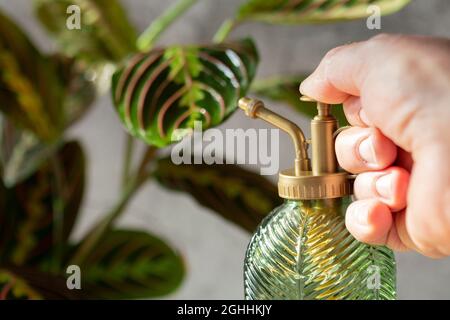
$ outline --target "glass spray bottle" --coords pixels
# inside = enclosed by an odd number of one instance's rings
[[[372,246],[356,241],[345,227],[345,211],[351,200],[352,188],[351,177],[347,172],[339,170],[335,154],[334,139],[339,130],[337,121],[330,112],[330,105],[318,102],[317,107],[318,113],[311,122],[311,140],[307,142],[301,129],[294,123],[267,109],[261,101],[242,97],[238,105],[249,117],[262,119],[289,134],[295,146],[295,159],[294,168],[280,172],[278,184],[279,196],[285,199],[285,203],[273,210],[262,222],[250,241],[245,258],[244,275],[245,298],[249,300],[272,299],[332,299],[361,300],[374,299],[387,300],[396,298],[396,272],[395,259],[392,251],[384,246]],[[312,147],[312,161],[309,160],[307,150],[309,143]]]

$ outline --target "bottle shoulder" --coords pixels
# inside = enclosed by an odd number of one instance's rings
[[[321,206],[320,203],[285,202],[270,213],[259,226],[248,247],[245,264],[245,285],[247,298],[260,297],[284,299],[322,298],[339,299],[373,299],[380,298],[391,299],[395,297],[395,260],[391,250],[384,247],[373,247],[359,242],[346,230],[344,217],[345,207],[338,203],[333,206]],[[379,290],[371,290],[367,288],[367,283],[373,280],[376,287],[378,278],[371,279],[371,273],[381,273],[381,285]]]

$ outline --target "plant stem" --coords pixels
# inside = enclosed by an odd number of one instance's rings
[[[53,197],[52,201],[53,213],[53,228],[52,232],[53,242],[53,247],[50,268],[50,272],[57,273],[59,272],[63,253],[63,238],[65,198],[65,190],[64,175],[60,160],[57,155],[53,155],[50,160],[53,174],[54,177],[52,187],[54,190],[52,191]]]
[[[136,190],[139,188],[143,181],[141,183],[137,183],[137,180],[129,183],[123,191],[121,196],[115,206],[107,213],[106,217],[97,224],[92,229],[81,243],[79,247],[72,258],[70,264],[82,265],[85,260],[95,247],[101,239],[111,227],[113,223],[120,215],[127,206]]]
[[[123,167],[122,172],[122,186],[126,186],[128,183],[130,173],[130,169],[132,164],[133,154],[135,144],[135,140],[134,139],[130,134],[126,134],[126,139],[125,154]]]
[[[213,38],[213,42],[216,43],[222,43],[234,29],[238,24],[237,20],[232,19],[228,19],[224,21],[215,34]]]
[[[137,44],[138,49],[145,52],[150,50],[156,41],[162,33],[166,29],[181,15],[188,10],[191,6],[195,4],[198,0],[178,0],[175,4],[169,7],[162,15],[152,22],[146,30],[138,37]]]
[[[158,149],[154,147],[150,146],[145,151],[137,171],[128,181],[123,190],[121,196],[115,205],[98,224],[94,226],[84,239],[71,259],[71,264],[81,265],[106,233],[110,230],[117,219],[124,211],[132,199],[136,192],[147,181],[150,176],[147,166],[154,158]]]

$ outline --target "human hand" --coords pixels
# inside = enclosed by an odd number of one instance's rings
[[[346,226],[357,240],[376,245],[386,245],[395,250],[402,251],[412,249],[430,257],[450,256],[450,40],[418,36],[380,35],[366,41],[354,43],[333,49],[324,58],[316,70],[300,86],[301,93],[322,102],[337,104],[342,102],[347,119],[353,127],[340,133],[336,139],[336,151],[339,164],[345,170],[358,174],[354,184],[354,193],[357,200],[348,207],[346,215]]]

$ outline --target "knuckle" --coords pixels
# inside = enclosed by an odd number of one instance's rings
[[[372,37],[367,41],[370,43],[383,44],[387,44],[398,43],[408,38],[409,37],[401,34],[395,34],[381,33]]]
[[[334,55],[335,57],[336,53],[342,50],[343,46],[340,46],[336,47],[330,50],[325,54],[324,59],[325,60],[330,60]]]
[[[370,38],[369,41],[385,41],[391,38],[392,36],[393,38],[393,35],[386,33],[380,33]]]
[[[413,240],[418,249],[418,251],[428,257],[435,258],[442,258],[450,255],[450,238],[449,240],[450,228],[446,226],[435,224],[432,229],[427,227],[428,232],[420,232],[420,234],[416,234],[412,235]]]

